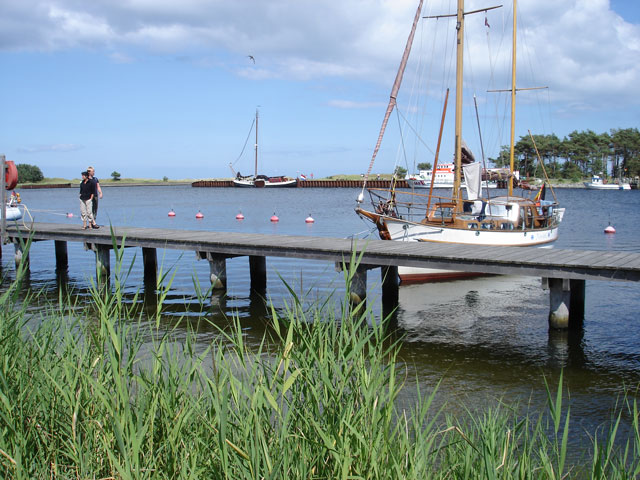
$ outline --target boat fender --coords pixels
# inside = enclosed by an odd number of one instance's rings
[[[6,171],[5,172],[5,186],[6,190],[13,190],[16,186],[18,182],[18,173],[16,165],[13,161],[6,161],[5,164]]]

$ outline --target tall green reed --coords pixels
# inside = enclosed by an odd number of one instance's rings
[[[17,293],[21,272],[0,298],[0,475],[7,478],[319,478],[635,478],[640,470],[638,411],[634,402],[627,402],[602,441],[597,434],[578,463],[567,463],[570,417],[560,381],[554,396],[548,384],[548,411],[522,415],[517,407],[502,401],[479,412],[462,411],[454,415],[432,406],[439,387],[412,391],[413,406],[405,407],[409,387],[400,344],[389,335],[385,321],[376,318],[365,305],[352,306],[348,285],[359,260],[353,256],[345,267],[346,291],[337,308],[328,303],[306,305],[287,284],[292,298],[281,310],[271,306],[269,330],[258,347],[247,345],[240,318],[218,328],[218,334],[205,349],[198,346],[195,327],[179,337],[161,327],[162,302],[170,288],[171,276],[160,274],[158,311],[150,321],[137,306],[138,300],[125,302],[123,291],[131,266],[123,267],[122,248],[114,243],[114,280],[110,286],[91,284],[92,305],[78,305],[66,297],[64,309],[35,295],[24,298]],[[38,328],[28,329],[29,303],[43,301]],[[626,440],[618,439],[618,423],[622,414],[631,419],[632,435]]]

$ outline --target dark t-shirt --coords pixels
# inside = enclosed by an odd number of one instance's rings
[[[93,185],[94,189],[93,195],[94,193],[94,201],[97,201],[98,199],[98,186],[99,180],[96,178],[98,177],[94,177],[90,179],[90,181]]]
[[[88,181],[84,182],[86,181],[81,182],[80,187],[80,199],[85,201],[91,198],[92,193],[93,194],[95,195],[95,191],[96,189],[95,185],[92,181],[88,180]]]

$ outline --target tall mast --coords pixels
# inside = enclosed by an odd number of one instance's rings
[[[257,177],[258,173],[258,117],[259,117],[258,113],[258,109],[256,109],[256,118],[255,145],[255,161],[254,174],[254,178]]]
[[[510,197],[513,193],[514,154],[515,128],[515,107],[516,85],[516,50],[517,4],[517,0],[513,0],[513,22],[512,45],[512,76],[511,99],[511,122],[510,145],[510,172],[508,184],[508,194]]]
[[[384,135],[389,118],[396,104],[397,97],[402,81],[407,62],[411,51],[417,25],[420,18],[420,14],[424,0],[420,0],[414,18],[409,36],[406,43],[404,52],[396,76],[391,92],[389,101],[378,137],[367,172],[366,172],[361,193],[358,198],[358,202],[362,201],[364,190],[375,161],[378,152]]]
[[[463,97],[462,93],[463,85],[463,57],[464,47],[463,43],[464,37],[464,0],[458,0],[457,13],[457,46],[456,77],[456,100],[455,123],[455,173],[453,193],[453,198],[457,199],[461,198],[461,191],[460,187],[461,179],[462,119],[462,113]]]

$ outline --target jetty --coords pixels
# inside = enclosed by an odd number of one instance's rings
[[[68,268],[67,242],[82,242],[86,250],[95,252],[97,282],[107,283],[110,275],[110,252],[114,245],[142,249],[145,285],[155,286],[157,282],[157,249],[173,249],[195,252],[197,259],[209,261],[211,286],[216,292],[225,291],[227,278],[226,259],[241,256],[248,257],[252,290],[263,292],[266,288],[267,273],[266,260],[267,256],[322,260],[334,263],[341,268],[348,267],[353,261],[352,298],[356,303],[365,299],[367,290],[366,271],[373,268],[381,268],[383,310],[397,306],[399,284],[397,272],[398,266],[406,266],[458,270],[481,273],[542,277],[542,286],[550,292],[549,326],[553,329],[581,328],[584,315],[585,281],[640,281],[640,253],[537,248],[533,247],[486,247],[418,242],[396,242],[373,239],[359,239],[185,230],[127,227],[115,227],[84,231],[77,225],[50,223],[34,223],[30,226],[13,224],[6,227],[6,241],[13,243],[16,265],[24,261],[28,265],[27,241],[55,241],[56,271],[65,273]]]

